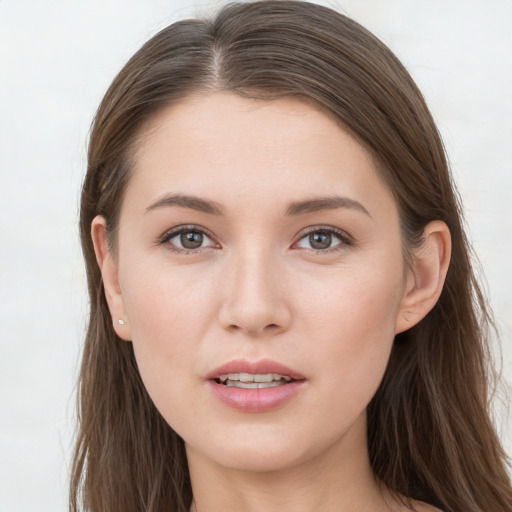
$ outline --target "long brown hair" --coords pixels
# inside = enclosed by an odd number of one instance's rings
[[[131,154],[144,125],[161,109],[197,91],[228,91],[245,97],[269,99],[293,96],[316,104],[348,130],[375,155],[380,174],[396,198],[401,218],[404,248],[419,243],[426,223],[438,219],[447,223],[452,237],[452,260],[442,295],[433,310],[416,327],[397,335],[384,379],[368,408],[368,444],[372,467],[379,480],[399,495],[426,501],[444,510],[457,512],[512,511],[512,491],[506,468],[506,457],[491,422],[489,397],[493,381],[488,338],[492,320],[470,264],[470,249],[462,228],[460,206],[451,179],[441,139],[421,93],[403,66],[385,45],[354,21],[323,6],[297,1],[262,1],[227,5],[212,19],[185,20],[170,25],[147,42],[128,62],[110,86],[96,114],[90,139],[87,174],[82,193],[80,227],[90,295],[90,315],[79,381],[79,428],[72,470],[70,510],[98,512],[186,512],[191,505],[192,493],[183,441],[160,416],[141,382],[131,344],[119,341],[113,330],[90,234],[91,221],[99,213],[106,218],[110,247],[115,251],[115,235],[121,203],[131,170]]]

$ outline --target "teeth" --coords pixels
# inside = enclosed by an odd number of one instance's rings
[[[263,382],[250,382],[232,381],[228,379],[225,384],[229,387],[233,387],[249,389],[260,389],[279,386],[284,385],[286,381],[279,380],[281,381]]]
[[[260,374],[238,373],[233,373],[231,374],[226,374],[219,377],[220,382],[230,386],[245,387],[249,388],[266,387],[277,386],[289,382],[293,379],[288,376],[277,374]],[[243,383],[244,384],[269,384],[265,386],[243,385],[238,385]]]

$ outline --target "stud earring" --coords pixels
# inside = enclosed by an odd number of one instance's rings
[[[118,319],[118,323],[121,325],[125,325],[127,323],[122,319]]]

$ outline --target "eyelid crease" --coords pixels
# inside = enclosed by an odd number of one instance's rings
[[[303,237],[312,233],[325,231],[326,232],[333,233],[346,240],[353,241],[353,237],[345,231],[335,227],[327,225],[316,225],[305,228],[299,232],[298,237],[299,235],[301,240]]]
[[[313,233],[323,232],[333,234],[340,239],[341,243],[329,248],[325,249],[321,249],[307,248],[307,250],[312,251],[316,253],[322,254],[328,254],[346,247],[350,247],[354,245],[354,240],[352,236],[346,232],[337,228],[330,226],[315,226],[310,229],[306,228],[308,230],[302,232],[299,237],[297,241],[294,245]]]
[[[180,225],[182,226],[177,226],[168,230],[162,235],[156,239],[155,244],[158,245],[163,245],[170,241],[174,237],[184,232],[197,232],[201,233],[205,235],[211,240],[218,245],[214,235],[207,229],[197,225]],[[204,249],[208,247],[203,247],[196,249],[198,250],[175,247],[175,248],[170,249],[176,252],[185,253],[198,253],[202,249]]]
[[[313,233],[317,233],[322,232],[332,234],[340,240],[340,243],[325,249],[299,248],[312,252],[320,254],[329,254],[343,248],[354,246],[354,239],[350,234],[343,230],[332,226],[320,225],[307,227],[294,237],[298,239],[292,244],[292,248],[299,242]],[[156,240],[155,244],[162,246],[178,235],[184,232],[198,232],[204,234],[213,242],[220,245],[215,236],[210,231],[203,227],[194,224],[184,225],[176,226],[168,230]],[[196,249],[187,249],[169,245],[168,249],[176,253],[183,254],[197,254],[204,249],[211,248],[211,246],[200,247]]]

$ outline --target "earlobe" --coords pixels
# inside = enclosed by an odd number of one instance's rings
[[[127,341],[131,341],[131,332],[125,309],[124,301],[118,279],[118,265],[109,249],[107,237],[106,224],[106,219],[102,216],[98,215],[93,220],[91,224],[91,234],[97,262],[101,272],[106,298],[112,319],[113,327],[117,335],[122,339]]]
[[[437,302],[442,291],[449,265],[451,253],[451,239],[450,232],[446,224],[441,221],[432,221],[424,229],[422,245],[412,250],[412,263],[408,273],[404,294],[400,306],[395,331],[396,335],[414,326],[427,315]]]

